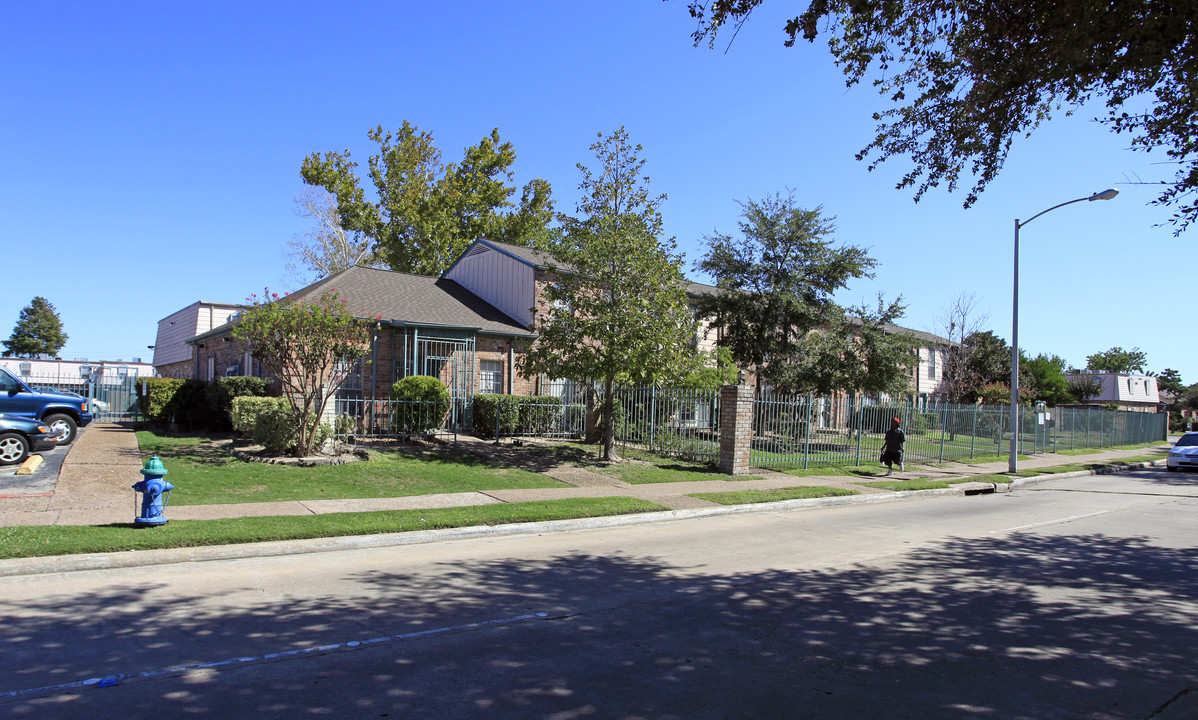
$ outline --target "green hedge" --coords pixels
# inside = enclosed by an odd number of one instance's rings
[[[169,424],[175,412],[177,405],[175,401],[176,395],[185,382],[181,379],[169,378],[141,378],[136,386],[138,397],[139,412],[152,425],[164,427]]]
[[[391,401],[400,401],[393,411],[392,420],[395,433],[402,435],[428,434],[440,428],[450,408],[450,392],[439,379],[429,376],[409,376],[398,381],[391,387],[390,396]]]
[[[293,410],[287,398],[277,397],[239,396],[232,399],[231,407],[231,423],[234,430],[273,453],[288,454],[294,452],[298,439],[298,431]],[[316,426],[313,448],[318,449],[331,432],[327,423],[321,423]],[[315,422],[315,414],[310,411],[307,417],[309,423]]]
[[[473,419],[475,433],[484,437],[497,437],[497,427],[503,435],[539,435],[550,431],[562,409],[561,399],[554,396],[521,396],[490,394],[475,395]]]
[[[231,405],[230,418],[232,429],[245,437],[252,437],[259,417],[268,411],[277,408],[289,408],[290,405],[286,398],[276,397],[241,396],[233,398]]]
[[[293,410],[288,402],[282,398],[277,398],[284,401],[276,406],[268,406],[257,416],[252,436],[255,443],[263,445],[268,452],[283,454],[293,454],[298,443],[298,431]],[[311,446],[317,452],[331,433],[328,423],[316,423],[316,414],[308,411],[305,422],[314,427],[315,438]]]
[[[219,377],[206,386],[206,399],[211,412],[211,425],[213,430],[228,430],[232,428],[231,413],[234,398],[247,396],[262,397],[267,395],[268,383],[264,378],[245,376]]]

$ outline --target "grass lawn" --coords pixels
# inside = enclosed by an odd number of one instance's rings
[[[1160,460],[1165,457],[1165,453],[1161,452],[1124,458],[1104,462],[1086,463],[1073,463],[1041,468],[1027,468],[1019,470],[1013,475],[1009,474],[997,474],[976,476],[970,479],[986,482],[1010,482],[1014,479],[1028,477],[1034,477],[1047,474],[1063,473],[1087,470],[1093,470],[1130,464]]]
[[[667,510],[652,502],[630,498],[608,497],[489,505],[457,508],[331,514],[307,516],[255,517],[201,521],[174,520],[160,527],[143,528],[128,524],[100,526],[28,526],[0,527],[0,558],[12,558],[204,546],[371,534],[607,516]]]
[[[843,476],[850,477],[873,477],[883,474],[886,469],[884,465],[877,464],[869,465],[864,464],[860,466],[811,466],[806,469],[798,468],[778,468],[777,471],[797,477],[816,476],[839,477]]]
[[[749,475],[732,476],[721,473],[713,464],[683,460],[633,448],[615,448],[621,460],[613,463],[600,462],[596,447],[573,442],[558,442],[553,443],[526,445],[515,449],[534,455],[539,458],[551,458],[558,463],[566,463],[615,478],[630,484],[643,484],[719,480],[755,480],[761,477]]]
[[[595,470],[633,485],[678,482],[721,480],[760,480],[760,476],[744,475],[732,476],[721,472],[713,465],[660,456],[641,451],[625,450],[624,457],[628,460],[634,461],[607,465]]]
[[[768,490],[752,490],[690,494],[691,497],[710,501],[725,505],[734,505],[773,502],[796,499],[804,499],[854,495],[861,494],[857,491],[819,486],[801,486]]]
[[[371,460],[333,466],[301,467],[239,461],[225,447],[205,437],[168,436],[149,431],[139,431],[137,435],[143,456],[159,455],[168,471],[167,478],[175,487],[170,496],[171,505],[189,505],[331,499],[360,499],[499,489],[565,487],[563,483],[533,472],[503,466],[467,452],[450,448],[431,450],[407,448],[372,452]]]
[[[932,480],[921,478],[914,478],[905,480],[892,480],[861,483],[863,485],[870,487],[898,492],[933,489],[942,489],[947,488],[952,484],[971,481],[976,478],[959,478],[936,480]]]

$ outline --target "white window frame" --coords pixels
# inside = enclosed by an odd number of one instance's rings
[[[504,361],[481,359],[479,363],[479,391],[483,394],[504,394]]]

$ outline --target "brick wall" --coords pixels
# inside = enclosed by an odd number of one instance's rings
[[[252,367],[244,367],[244,356],[249,347],[247,342],[233,338],[230,333],[219,337],[205,339],[196,349],[198,360],[198,379],[209,380],[224,376],[228,367],[234,365],[241,365],[238,375],[256,375],[259,371],[257,360],[251,360]],[[207,376],[210,359],[214,360],[212,377]],[[192,368],[189,372],[189,378],[195,371],[195,362],[191,360]]]

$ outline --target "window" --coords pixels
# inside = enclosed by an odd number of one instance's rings
[[[91,365],[81,365],[79,368],[79,374],[81,378],[86,378],[90,377],[91,373]]]
[[[503,363],[500,361],[488,360],[480,360],[480,392],[484,394],[503,394]]]
[[[933,347],[928,347],[928,379],[936,379],[937,371],[937,350]]]
[[[31,374],[31,363],[24,362],[19,364],[19,374],[27,377]]]
[[[122,365],[117,368],[117,373],[120,378],[124,378],[128,376],[129,372],[129,367]]]
[[[210,356],[207,360],[207,375],[206,380],[211,381],[215,378],[215,358]]]

